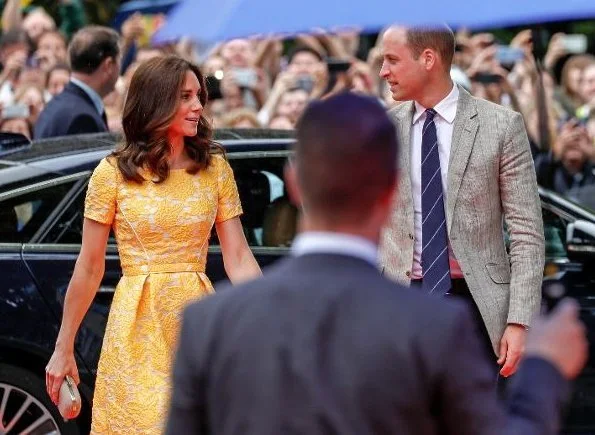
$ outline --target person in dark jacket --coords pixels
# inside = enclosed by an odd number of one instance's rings
[[[395,129],[381,105],[373,98],[344,93],[310,105],[298,124],[295,160],[285,172],[289,195],[304,207],[300,234],[292,245],[292,255],[266,270],[263,277],[232,288],[225,288],[186,309],[173,374],[173,390],[166,434],[240,434],[247,435],[308,434],[370,435],[374,434],[547,435],[556,433],[560,420],[560,407],[568,386],[566,379],[575,377],[587,361],[587,343],[576,303],[564,302],[549,320],[536,323],[527,343],[526,358],[512,382],[507,413],[496,398],[494,374],[468,306],[455,298],[437,298],[399,285],[382,276],[378,269],[378,246],[382,227],[392,212],[397,182],[397,139]]]
[[[119,34],[113,30],[106,27],[96,26],[89,26],[78,31],[74,36],[68,48],[72,72],[71,79],[62,92],[52,99],[41,113],[34,128],[34,137],[37,139],[76,134],[106,132],[108,128],[103,101],[104,97],[113,91],[119,75],[120,59]]]

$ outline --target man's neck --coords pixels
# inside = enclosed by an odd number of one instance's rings
[[[423,95],[416,99],[417,103],[426,108],[433,108],[445,98],[449,95],[453,88],[453,81],[448,77],[441,77],[427,84],[424,88]]]
[[[101,88],[94,78],[90,75],[76,72],[72,72],[71,77],[77,80],[78,80],[93,89],[102,99],[104,96],[101,91]]]
[[[380,240],[380,232],[376,229],[368,229],[366,225],[358,227],[351,225],[343,225],[335,223],[330,224],[305,217],[300,221],[299,228],[299,233],[320,232],[324,232],[340,234],[359,237],[367,240],[376,245],[378,245]]]

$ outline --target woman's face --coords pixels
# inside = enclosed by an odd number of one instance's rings
[[[187,71],[184,83],[180,92],[177,112],[168,129],[168,133],[169,137],[189,137],[196,136],[199,121],[203,111],[203,107],[199,99],[202,91],[197,76],[191,71]]]

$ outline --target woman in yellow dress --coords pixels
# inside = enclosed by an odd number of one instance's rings
[[[56,404],[65,374],[80,382],[74,356],[74,341],[77,330],[100,284],[104,271],[106,245],[111,227],[115,232],[123,274],[115,293],[108,320],[99,363],[93,402],[92,434],[118,433],[153,434],[162,433],[170,391],[170,373],[182,310],[188,302],[212,293],[213,288],[205,273],[208,240],[214,224],[221,244],[225,269],[232,283],[259,276],[260,270],[247,244],[239,218],[242,211],[232,171],[221,150],[212,142],[210,125],[202,115],[207,96],[204,78],[196,66],[177,56],[153,58],[141,65],[132,78],[123,113],[124,142],[113,154],[100,162],[89,183],[85,206],[82,246],[66,296],[62,322],[54,352],[46,369],[47,391]]]

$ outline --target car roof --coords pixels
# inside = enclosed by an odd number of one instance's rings
[[[49,176],[59,175],[69,173],[75,170],[89,170],[95,167],[98,161],[107,155],[122,139],[121,135],[106,133],[67,136],[34,141],[30,143],[25,143],[0,156],[0,191],[8,190],[32,182],[41,181]],[[287,130],[253,129],[221,129],[214,132],[214,140],[223,146],[229,154],[241,152],[284,151],[288,149],[293,141],[293,131]]]
[[[17,150],[0,156],[0,170],[5,167],[12,166],[16,163],[25,163],[53,158],[57,156],[112,148],[123,139],[120,134],[105,133],[64,136],[33,141]],[[275,148],[275,143],[279,149],[286,149],[295,135],[292,130],[252,129],[219,129],[214,131],[214,140],[223,145],[230,151],[239,151],[245,145],[249,148],[255,150]]]

